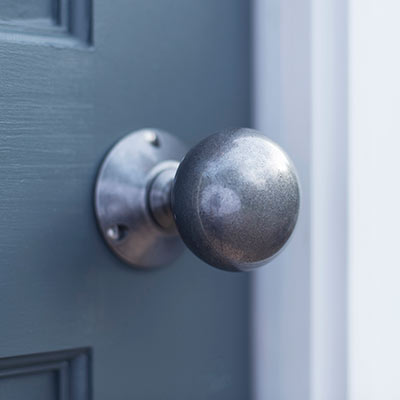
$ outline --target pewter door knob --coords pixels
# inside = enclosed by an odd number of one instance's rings
[[[185,155],[185,149],[181,142],[164,131],[148,129],[131,133],[115,145],[104,161],[97,180],[95,199],[96,212],[100,228],[108,244],[125,261],[137,267],[147,268],[171,262],[181,253],[183,241],[194,254],[210,265],[227,271],[249,271],[267,263],[278,254],[287,242],[293,231],[298,217],[300,197],[298,179],[294,166],[284,151],[262,134],[252,129],[240,128],[227,130],[212,135],[200,142]]]

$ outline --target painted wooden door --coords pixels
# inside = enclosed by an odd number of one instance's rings
[[[97,229],[93,208],[93,187],[97,170],[105,153],[124,134],[143,127],[158,127],[174,133],[190,146],[214,131],[229,126],[247,126],[249,122],[249,8],[247,0],[112,0],[0,0],[0,400],[105,399],[241,400],[249,398],[248,323],[248,275],[231,274],[208,267],[188,253],[172,266],[147,272],[131,269],[115,258],[104,243]]]

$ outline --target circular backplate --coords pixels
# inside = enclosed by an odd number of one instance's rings
[[[164,265],[171,262],[179,256],[183,249],[183,243],[176,231],[165,231],[155,223],[148,210],[147,199],[147,189],[153,178],[163,169],[176,169],[186,153],[186,148],[178,139],[163,131],[154,129],[143,129],[127,135],[116,144],[107,155],[100,169],[95,190],[95,209],[100,229],[107,243],[118,256],[133,266],[141,268],[146,268]]]

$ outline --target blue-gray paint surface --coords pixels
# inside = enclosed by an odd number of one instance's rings
[[[177,0],[158,0],[116,1],[95,0],[93,6],[93,47],[75,37],[33,27],[26,31],[18,23],[12,31],[0,22],[0,358],[85,347],[92,348],[93,399],[192,399],[242,400],[249,398],[248,323],[248,276],[220,271],[205,265],[188,252],[172,266],[148,272],[137,271],[125,266],[109,251],[98,232],[93,211],[93,187],[98,167],[105,153],[116,140],[130,131],[149,126],[159,127],[176,134],[190,146],[212,132],[230,126],[249,125],[249,4],[244,0],[197,1]]]

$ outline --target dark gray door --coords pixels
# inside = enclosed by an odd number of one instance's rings
[[[90,0],[0,0],[0,400],[88,399],[92,388],[93,399],[245,400],[249,398],[248,319],[248,277],[244,274],[232,274],[209,267],[187,252],[178,262],[166,268],[145,272],[128,268],[111,253],[98,232],[93,209],[93,187],[97,170],[105,153],[124,134],[143,127],[158,127],[174,133],[190,145],[220,128],[249,125],[249,13],[247,0],[95,0],[93,5]]]

